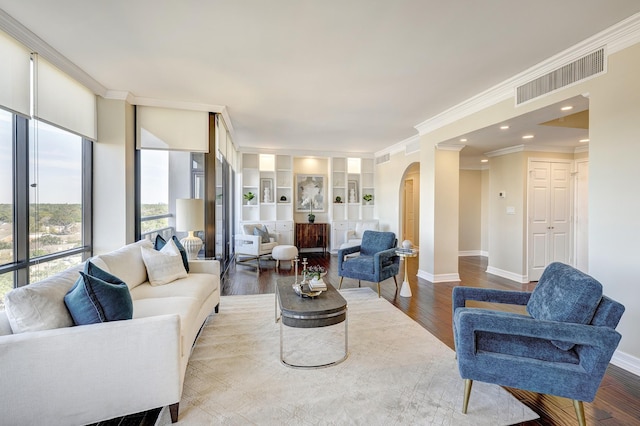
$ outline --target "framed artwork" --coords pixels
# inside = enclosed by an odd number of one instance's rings
[[[261,180],[260,195],[260,199],[262,203],[273,203],[275,195],[273,191],[273,179],[269,178],[262,178]]]
[[[354,180],[349,180],[348,183],[348,192],[347,199],[349,203],[357,203],[359,202],[358,193],[358,181]]]
[[[297,212],[325,212],[325,175],[296,174],[296,200],[295,207]]]

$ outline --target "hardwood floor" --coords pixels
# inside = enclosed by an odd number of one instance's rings
[[[459,271],[461,282],[434,284],[416,277],[418,258],[408,259],[409,279],[413,297],[404,299],[397,294],[393,279],[389,279],[382,283],[382,296],[408,315],[443,342],[453,349],[451,301],[451,291],[456,285],[530,291],[535,287],[535,283],[522,284],[486,273],[487,259],[479,256],[459,258]],[[584,405],[588,425],[640,425],[640,378],[615,366],[610,365],[594,401]],[[222,284],[222,295],[273,293],[275,281],[280,277],[294,274],[287,264],[276,270],[274,261],[261,261],[262,269],[258,275],[255,268],[241,265],[232,265]],[[576,425],[577,421],[571,400],[514,389],[507,389],[516,397],[540,415],[540,420],[523,423],[521,425]],[[328,281],[337,286],[339,279],[337,275],[337,256],[309,253],[304,255],[309,259],[310,264],[326,266]],[[344,279],[343,288],[357,287],[357,280]],[[375,284],[362,282],[362,286],[371,286],[375,291]],[[397,283],[403,280],[402,266]]]

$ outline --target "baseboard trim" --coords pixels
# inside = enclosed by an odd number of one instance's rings
[[[635,357],[623,352],[616,350],[611,360],[611,364],[612,364],[640,377],[640,358]]]
[[[459,251],[459,257],[475,256],[479,256],[488,257],[488,253],[487,251],[479,250],[469,250],[467,251]]]
[[[494,267],[488,266],[486,272],[495,275],[515,281],[521,283],[528,283],[529,281],[527,275],[521,275],[511,272],[499,269]]]
[[[428,281],[432,283],[453,282],[459,282],[460,278],[458,273],[442,274],[438,274],[434,275],[423,270],[418,270],[417,276]]]

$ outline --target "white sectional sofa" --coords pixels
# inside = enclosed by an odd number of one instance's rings
[[[75,326],[64,301],[64,296],[77,280],[83,264],[37,283],[11,291],[5,299],[6,311],[0,311],[0,390],[2,411],[0,421],[3,425],[82,425],[170,405],[173,422],[177,419],[185,372],[193,344],[205,320],[213,311],[218,312],[220,297],[220,268],[217,260],[190,261],[188,276],[160,286],[149,285],[140,246],[153,244],[141,241],[91,259],[93,264],[124,281],[129,289],[133,303],[133,319]]]

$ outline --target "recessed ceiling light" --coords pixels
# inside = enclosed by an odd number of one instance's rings
[[[486,163],[490,160],[486,159],[481,159],[482,164],[483,163]]]
[[[499,129],[504,130],[509,129],[509,126],[508,125],[504,125],[499,127],[501,128]]]
[[[530,139],[534,138],[534,135],[525,135],[521,138],[524,139]]]
[[[466,138],[462,138],[458,141],[463,142],[467,142],[467,139]]]
[[[572,109],[574,107],[572,106],[565,106],[560,109],[563,111],[567,111]]]
[[[589,142],[589,139],[587,138],[586,139],[582,139],[578,141],[581,143],[584,143]]]

